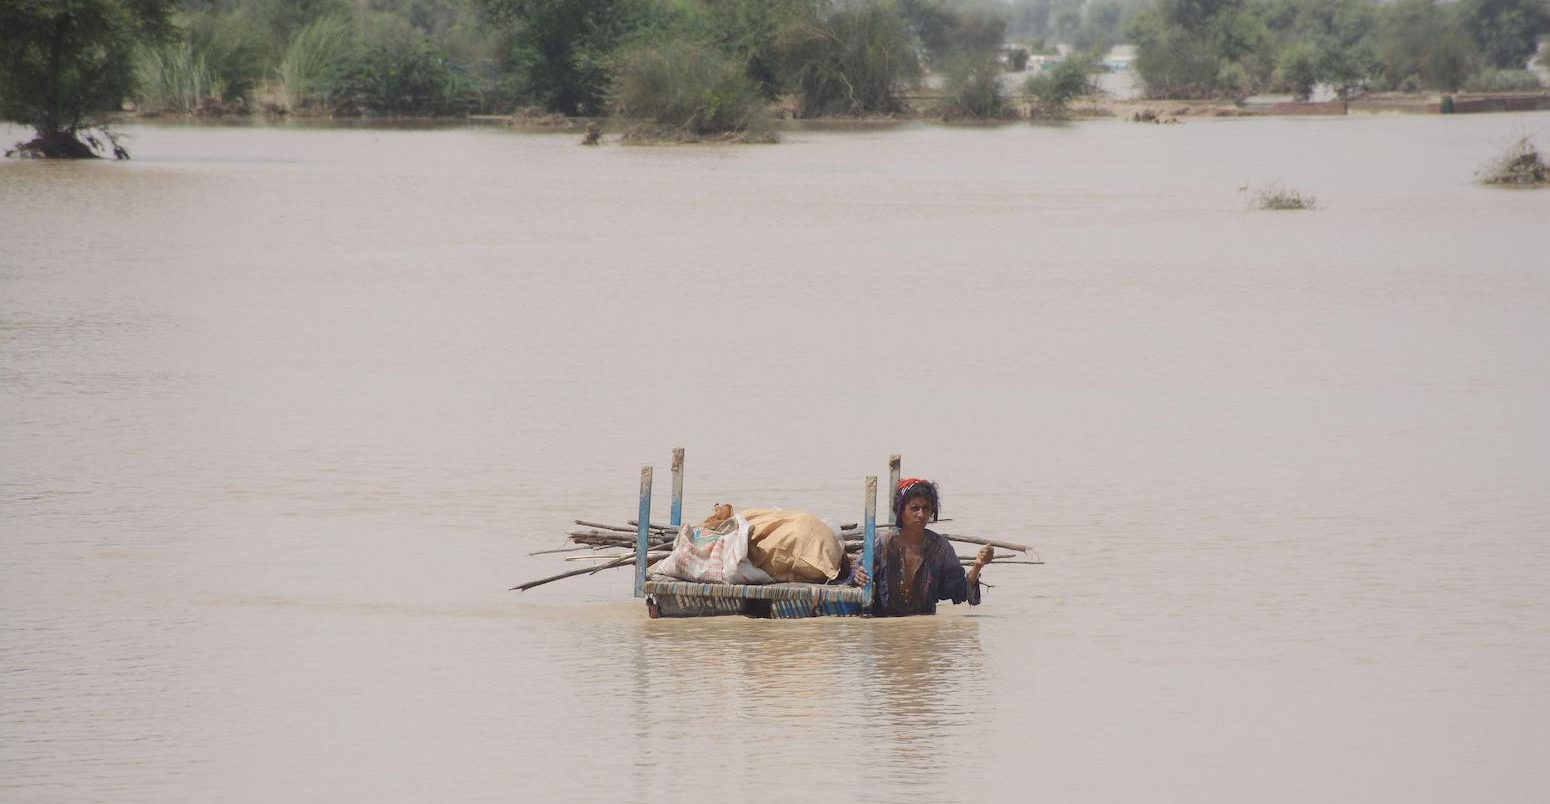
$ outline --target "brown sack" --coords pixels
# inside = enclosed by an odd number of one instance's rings
[[[838,577],[844,555],[843,545],[833,530],[818,517],[803,512],[771,509],[748,509],[741,514],[751,527],[749,542],[749,561],[780,582],[824,583]]]

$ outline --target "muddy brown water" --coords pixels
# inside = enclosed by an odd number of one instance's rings
[[[125,127],[136,159],[121,164],[0,163],[0,801],[24,802],[655,801],[1531,802],[1550,790],[1550,258],[1550,193],[1480,188],[1472,173],[1523,132],[1550,146],[1550,113],[1439,118],[1192,120],[1169,128],[1100,121],[1055,127],[805,129],[775,147],[578,148],[579,134],[526,134],[491,128]],[[517,594],[506,587],[571,566],[531,551],[558,546],[571,518],[628,519],[642,463],[666,477],[671,447],[686,446],[689,513],[726,501],[859,517],[863,478],[902,452],[906,472],[938,479],[953,528],[1030,543],[1047,565],[990,568],[985,606],[912,621],[648,621],[622,570]],[[1254,213],[1242,188],[1275,182],[1318,197],[1314,212]]]

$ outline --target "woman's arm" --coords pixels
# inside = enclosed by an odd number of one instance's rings
[[[981,600],[979,577],[983,565],[988,562],[993,554],[993,548],[987,547],[981,550],[967,575],[957,557],[956,551],[944,538],[941,543],[943,547],[937,550],[934,558],[936,565],[935,569],[938,580],[937,600],[949,600],[956,604],[966,602],[972,605],[978,605]]]

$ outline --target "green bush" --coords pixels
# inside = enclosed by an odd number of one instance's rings
[[[1092,86],[1090,76],[1094,62],[1091,56],[1072,54],[1047,72],[1030,77],[1024,84],[1025,92],[1037,98],[1048,112],[1062,114],[1071,101],[1090,92]]]
[[[450,63],[443,49],[404,18],[373,14],[362,21],[359,42],[340,66],[329,89],[336,111],[359,114],[397,116],[453,116],[466,114],[476,103],[472,82],[461,70]]]
[[[940,109],[943,119],[992,119],[1006,116],[1009,110],[1006,97],[1002,89],[1001,78],[1003,71],[994,52],[962,54],[950,60],[945,72],[945,90]]]
[[[742,66],[710,46],[679,39],[656,44],[635,44],[622,49],[613,59],[615,78],[611,97],[613,112],[621,116],[642,119],[694,136],[739,132],[760,136],[769,134],[769,118],[766,101],[753,82],[745,75]]]

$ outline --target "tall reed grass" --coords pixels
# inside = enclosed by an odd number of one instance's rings
[[[142,48],[137,51],[134,62],[134,70],[138,89],[137,96],[142,107],[149,111],[189,114],[196,113],[209,101],[221,102],[226,86],[202,54],[186,41],[155,48]]]
[[[291,38],[276,69],[276,80],[269,88],[269,105],[280,107],[279,111],[289,111],[310,105],[326,105],[329,100],[335,75],[348,60],[353,50],[353,29],[346,17],[328,16],[316,20],[300,30]]]

